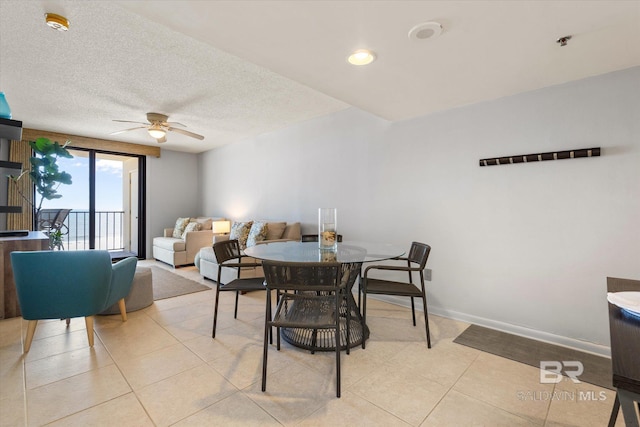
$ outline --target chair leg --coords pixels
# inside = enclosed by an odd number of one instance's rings
[[[68,327],[70,324],[70,318],[66,318],[66,326]]]
[[[94,346],[94,331],[93,327],[94,323],[94,317],[92,316],[86,316],[85,318],[85,322],[87,331],[87,335],[90,348]]]
[[[266,292],[267,295],[265,315],[265,325],[263,347],[263,355],[262,378],[262,392],[266,391],[266,381],[267,367],[268,345],[268,335],[273,335],[269,333],[272,329],[270,325],[271,317],[271,302],[270,300],[271,296],[269,291]]]
[[[340,292],[336,290],[335,295],[335,303],[336,315],[335,332],[336,366],[336,395],[339,399],[341,395],[341,388],[340,357],[340,330],[339,326],[340,322],[339,310],[341,299]]]
[[[413,326],[416,326],[416,322],[415,311],[414,297],[410,297],[411,299],[412,317],[413,322]]]
[[[431,348],[430,333],[429,326],[428,313],[426,297],[423,292],[422,298],[423,300],[424,315],[425,321],[426,333],[428,348]]]
[[[237,317],[238,305],[238,301],[240,292],[238,291],[236,291],[235,304],[234,315],[234,319],[238,318]]]
[[[367,297],[366,290],[366,286],[365,284],[364,290],[362,294],[362,317],[361,315],[362,323],[361,327],[362,329],[362,349],[365,349],[365,344],[366,340],[365,339],[366,317],[366,305]]]
[[[123,298],[118,301],[118,304],[121,316],[123,322],[126,322],[127,320],[127,314],[126,310],[125,299]]]
[[[24,343],[24,353],[25,353],[29,352],[33,339],[38,321],[39,320],[28,320],[27,332]]]
[[[620,407],[620,403],[618,394],[616,392],[616,395],[613,406],[608,425],[608,427],[614,427],[616,423]]]
[[[219,285],[217,285],[216,290],[216,299],[214,305],[214,315],[212,331],[212,338],[215,338],[217,322],[218,309],[219,299],[220,290],[219,289]]]
[[[346,332],[346,352],[348,356],[350,353],[350,330],[351,308],[351,297],[352,296],[347,293],[345,294],[346,312],[346,326],[345,324]]]

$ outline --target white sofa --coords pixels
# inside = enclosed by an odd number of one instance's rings
[[[224,220],[221,218],[199,217],[197,218],[191,218],[191,222],[198,222],[202,224],[202,229],[199,231],[189,231],[184,234],[184,238],[180,238],[172,237],[174,228],[164,228],[164,236],[153,238],[153,257],[157,260],[175,267],[193,264],[196,256],[202,247],[211,247],[213,243],[213,239],[214,235],[211,226],[212,221]]]
[[[266,221],[268,228],[266,239],[257,243],[260,244],[282,241],[301,241],[301,230],[299,222],[290,223],[270,221]],[[211,280],[217,281],[218,265],[212,245],[211,245],[200,250],[194,261],[202,276]],[[262,267],[246,267],[241,270],[240,278],[263,277]],[[237,270],[233,268],[222,267],[221,278],[222,283],[227,283],[237,277]],[[214,235],[214,243],[220,241],[229,239],[229,235]],[[242,258],[242,262],[253,263],[257,261],[250,257]],[[280,232],[281,231],[284,224],[284,231]]]

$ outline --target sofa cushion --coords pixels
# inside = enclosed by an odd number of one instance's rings
[[[212,247],[204,247],[206,248],[201,248],[198,254],[199,258],[200,261],[205,260],[213,263],[217,263],[216,257]]]
[[[182,217],[177,219],[174,227],[172,237],[177,238],[181,238],[185,228],[190,221],[190,217],[182,218]]]
[[[183,239],[185,239],[186,235],[187,232],[198,231],[202,230],[201,229],[201,224],[197,222],[189,222],[184,229],[183,233],[181,237]]]
[[[281,235],[281,239],[300,240],[301,238],[301,229],[299,221],[298,222],[292,223],[287,224],[287,225],[282,236]]]
[[[239,243],[240,248],[244,250],[246,247],[247,240],[253,221],[248,221],[246,222],[233,222],[230,233],[229,239],[234,240],[232,239],[237,239]]]
[[[176,252],[182,252],[186,250],[186,245],[184,240],[180,238],[166,237],[155,237],[153,240],[153,246]]]
[[[263,241],[267,238],[269,228],[268,223],[261,221],[256,221],[252,225],[247,239],[246,246],[248,247],[255,246],[258,242]]]
[[[286,222],[267,222],[267,229],[268,227],[267,234],[265,240],[276,240],[281,238],[283,234],[286,227]]]

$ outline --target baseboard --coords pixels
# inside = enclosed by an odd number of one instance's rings
[[[451,319],[478,325],[508,333],[553,344],[610,358],[611,354],[610,347],[585,341],[575,339],[537,330],[468,314],[436,307],[429,306],[429,313]],[[368,298],[374,298],[397,305],[410,308],[410,300],[406,298],[387,296],[378,297],[371,296]],[[416,310],[421,310],[421,304],[416,304]]]

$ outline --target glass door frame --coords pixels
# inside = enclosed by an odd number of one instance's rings
[[[95,249],[96,239],[96,154],[108,154],[136,158],[138,162],[138,216],[137,239],[138,247],[136,253],[138,259],[146,259],[146,156],[87,148],[79,148],[71,147],[70,150],[83,151],[88,153],[89,163],[89,249]]]

